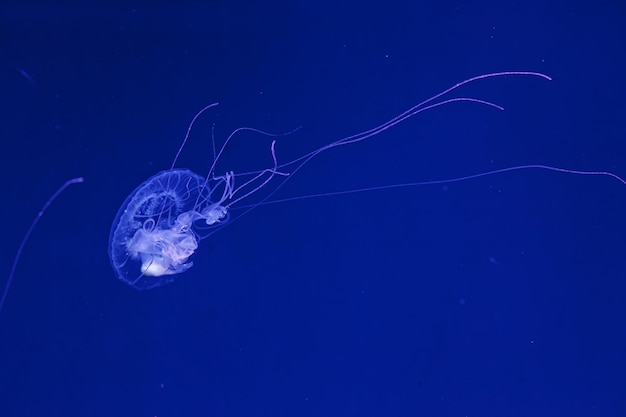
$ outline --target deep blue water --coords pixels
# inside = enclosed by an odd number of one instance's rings
[[[450,178],[521,164],[538,163],[579,170],[603,170],[626,176],[626,80],[626,7],[618,1],[525,1],[255,2],[237,1],[178,6],[171,2],[149,5],[53,6],[7,0],[0,7],[0,173],[4,181],[0,283],[3,287],[20,240],[46,199],[69,177],[85,176],[85,183],[69,187],[50,207],[27,243],[0,319],[0,417],[53,416],[67,417],[308,416],[626,416],[625,233],[626,186],[610,178],[573,176],[542,171],[520,171],[451,184],[386,190],[304,200],[260,207],[201,242],[193,267],[167,286],[139,293],[116,279],[106,254],[111,224],[122,202],[142,181],[169,166],[196,111],[217,100],[220,106],[199,119],[178,164],[203,174],[211,164],[211,126],[219,140],[241,125],[278,133],[303,128],[277,142],[277,157],[285,161],[345,136],[374,127],[449,86],[472,76],[502,70],[532,70],[552,75],[553,81],[522,77],[482,80],[458,92],[505,106],[505,112],[470,103],[454,103],[424,113],[366,142],[332,150],[309,162],[275,197],[280,198],[408,182]],[[269,139],[245,133],[231,142],[220,169],[239,172],[270,165]]]

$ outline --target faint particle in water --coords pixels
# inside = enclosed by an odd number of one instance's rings
[[[26,71],[20,67],[16,67],[16,69],[21,76],[30,84],[32,88],[35,88],[36,86],[36,82],[34,78]]]

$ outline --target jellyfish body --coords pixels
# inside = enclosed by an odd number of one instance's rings
[[[109,252],[111,263],[116,274],[120,280],[137,289],[142,290],[153,288],[172,282],[173,276],[189,269],[193,264],[190,258],[198,247],[201,232],[200,228],[225,224],[228,219],[228,212],[222,205],[223,201],[228,195],[228,185],[223,178],[214,181],[213,188],[211,182],[187,169],[172,169],[158,173],[144,182],[131,193],[118,212],[110,233]],[[218,198],[214,197],[221,184],[224,190]]]
[[[236,174],[231,171],[221,176],[216,175],[216,167],[229,141],[241,131],[250,131],[273,137],[278,136],[250,128],[240,128],[233,131],[218,149],[213,142],[213,160],[207,176],[202,177],[189,170],[175,168],[178,159],[188,139],[191,130],[199,116],[218,103],[210,104],[198,112],[192,120],[170,168],[152,177],[136,188],[123,204],[116,217],[111,230],[109,249],[111,263],[118,279],[139,290],[154,288],[172,282],[176,275],[189,269],[193,264],[190,259],[198,248],[200,239],[211,235],[212,231],[229,222],[231,211],[235,206],[269,184],[275,176],[283,176],[283,181],[277,184],[261,199],[244,207],[243,215],[259,205],[271,203],[268,199],[314,157],[336,147],[353,144],[373,137],[422,112],[456,102],[468,102],[503,110],[501,106],[479,98],[459,96],[445,98],[448,94],[472,82],[502,76],[528,76],[551,80],[548,76],[540,73],[520,71],[485,74],[465,80],[419,103],[386,122],[372,128],[332,142],[290,161],[279,163],[276,156],[274,139],[270,147],[273,165],[267,169]],[[422,183],[396,184],[376,189],[439,183],[431,181]],[[500,172],[494,171],[489,173],[442,181],[440,183],[459,181]],[[508,168],[507,170],[530,168],[530,166]],[[342,192],[348,193],[367,189]],[[236,178],[239,185],[235,187]]]

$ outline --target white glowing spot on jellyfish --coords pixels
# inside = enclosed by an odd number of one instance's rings
[[[213,161],[206,176],[200,176],[187,169],[175,168],[178,159],[189,137],[191,129],[199,116],[218,104],[212,104],[199,111],[192,120],[170,168],[151,177],[133,191],[120,208],[113,223],[110,236],[109,251],[111,263],[118,279],[139,290],[154,288],[172,282],[175,276],[194,266],[191,258],[199,247],[200,240],[209,236],[233,219],[230,212],[234,208],[241,208],[240,201],[245,205],[242,215],[260,205],[321,196],[353,193],[381,189],[456,182],[511,171],[530,169],[541,169],[579,175],[601,175],[613,177],[626,185],[626,181],[614,174],[601,171],[578,171],[542,165],[522,165],[461,177],[443,180],[408,183],[313,195],[271,201],[267,200],[311,159],[323,152],[336,147],[356,143],[375,136],[422,112],[455,102],[469,102],[503,110],[501,106],[485,100],[471,97],[447,96],[464,85],[480,80],[504,76],[529,76],[550,80],[549,76],[534,72],[500,72],[482,75],[465,80],[418,104],[388,121],[371,129],[337,140],[288,162],[279,163],[275,151],[276,140],[271,141],[270,152],[273,164],[264,170],[240,173],[229,171],[219,176],[215,172],[217,164],[230,140],[241,131],[251,131],[265,136],[278,137],[284,135],[274,135],[250,128],[240,128],[232,132],[217,151],[213,141]],[[271,184],[275,184],[264,196],[251,203],[248,199]],[[276,185],[274,178],[283,178]]]

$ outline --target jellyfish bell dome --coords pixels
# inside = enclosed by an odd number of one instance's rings
[[[189,269],[193,264],[190,258],[198,247],[201,230],[223,223],[228,219],[228,210],[221,205],[221,200],[215,203],[213,194],[217,187],[212,190],[206,179],[187,169],[170,169],[159,173],[145,181],[130,194],[117,213],[110,233],[109,252],[111,263],[118,279],[139,290],[154,288],[172,282],[176,275]]]

